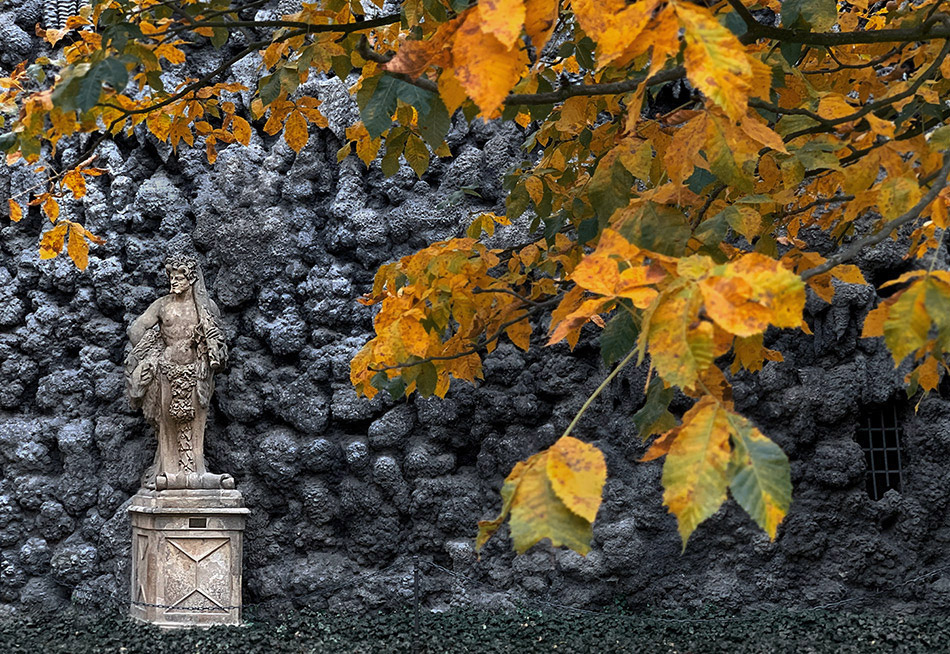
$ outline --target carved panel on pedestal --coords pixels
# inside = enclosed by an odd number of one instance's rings
[[[165,550],[164,570],[166,603],[172,606],[169,612],[177,610],[192,611],[198,608],[215,612],[215,610],[228,611],[232,589],[230,540],[226,538],[168,538]]]

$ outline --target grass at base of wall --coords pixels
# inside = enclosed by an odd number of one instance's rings
[[[112,614],[65,613],[0,620],[0,651],[4,654],[47,654],[58,652],[73,654],[273,654],[375,654],[380,653],[433,654],[474,652],[478,654],[548,652],[582,653],[586,652],[715,653],[733,654],[785,652],[797,654],[835,652],[950,652],[950,619],[942,616],[904,616],[831,612],[770,612],[737,616],[726,614],[700,618],[684,613],[639,614],[519,611],[499,613],[460,609],[444,613],[421,613],[417,633],[412,612],[338,614],[297,611],[251,621],[244,627],[165,631]]]

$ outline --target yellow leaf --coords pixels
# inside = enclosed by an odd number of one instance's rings
[[[905,213],[919,201],[921,196],[921,189],[916,181],[907,177],[899,177],[885,180],[880,187],[877,204],[883,217],[887,220],[892,220]]]
[[[306,119],[300,111],[295,110],[290,113],[284,126],[284,137],[288,145],[298,154],[307,143],[309,138],[309,132]]]
[[[931,321],[925,305],[928,281],[924,279],[914,283],[898,297],[888,312],[884,325],[885,342],[894,359],[896,368],[910,354],[927,344]]]
[[[684,549],[689,537],[699,524],[716,512],[725,500],[729,480],[727,474],[731,456],[729,423],[726,414],[712,397],[704,396],[683,417],[683,422],[670,448],[663,466],[662,482],[664,489],[664,503],[676,517]]]
[[[889,310],[889,304],[885,302],[869,312],[864,321],[861,338],[871,338],[884,336],[884,323],[887,317]]]
[[[251,128],[248,122],[244,118],[235,115],[232,119],[231,127],[235,140],[245,146],[249,145],[251,134]]]
[[[649,22],[655,9],[659,4],[659,0],[642,0],[628,5],[622,0],[572,0],[572,5],[577,19],[583,29],[597,44],[597,63],[600,68],[605,67],[622,55],[627,48],[639,37]]]
[[[67,252],[79,270],[85,270],[88,265],[88,259],[89,245],[84,237],[85,230],[79,225],[75,223],[71,223],[69,233]]]
[[[798,327],[801,323],[805,300],[804,285],[799,276],[786,269],[777,261],[759,253],[749,253],[734,261],[714,269],[700,284],[707,312],[718,325],[727,331],[738,336],[745,337],[764,331],[770,324],[780,327]]]
[[[524,22],[525,30],[537,52],[541,52],[550,36],[557,22],[559,7],[559,0],[525,0],[525,15]]]
[[[484,33],[481,28],[480,4],[467,12],[466,19],[456,34],[452,52],[454,71],[460,85],[479,107],[482,116],[491,117],[502,104],[506,96],[519,80],[526,68],[527,60],[525,53],[515,46],[506,46],[493,35]]]
[[[547,466],[549,450],[534,456],[524,471],[517,485],[511,505],[510,522],[510,531],[515,551],[522,554],[539,541],[547,537],[555,547],[564,545],[583,555],[589,551],[592,534],[592,523],[571,511],[556,494],[548,477]]]
[[[750,83],[753,73],[753,69],[745,49],[733,33],[721,25],[709,10],[694,4],[676,3],[675,11],[685,31],[685,41],[684,62],[689,80],[711,100],[723,109],[733,121],[741,120],[747,113],[748,99],[752,90]]]
[[[478,521],[478,532],[475,543],[475,549],[478,553],[501,526],[509,514],[516,490],[525,472],[540,454],[536,454],[524,462],[517,462],[501,488],[502,508],[497,519]]]
[[[465,101],[468,97],[466,90],[462,86],[458,78],[451,69],[444,69],[441,73],[437,83],[439,94],[445,105],[449,114],[452,115]]]
[[[478,5],[481,18],[480,27],[482,31],[495,37],[506,48],[511,48],[519,38],[525,20],[526,10],[523,0],[481,0]]]
[[[533,330],[530,322],[526,319],[518,322],[506,328],[506,333],[509,338],[516,346],[525,351],[528,351],[530,347],[530,337]]]
[[[169,116],[164,113],[153,112],[148,114],[145,122],[148,130],[162,142],[167,142],[171,128],[171,120]]]
[[[65,222],[61,222],[43,234],[40,245],[39,252],[41,259],[50,259],[56,257],[62,250],[64,241],[69,225]]]
[[[55,198],[48,194],[42,205],[42,210],[51,222],[55,223],[59,216],[60,212],[60,207]]]
[[[17,222],[21,220],[23,215],[22,209],[18,203],[12,199],[8,199],[9,215],[10,221]]]
[[[647,344],[653,365],[663,379],[682,388],[692,387],[699,378],[699,372],[712,364],[714,358],[713,325],[706,321],[699,321],[698,317],[701,295],[692,287],[661,298],[650,318]]]
[[[595,519],[601,503],[603,487],[606,480],[607,469],[603,453],[594,446],[569,436],[563,436],[548,450],[547,465],[547,476],[558,498],[574,513],[592,523]]]
[[[86,183],[81,173],[76,169],[72,169],[63,176],[62,183],[73,193],[74,197],[78,199],[83,197],[86,193]]]

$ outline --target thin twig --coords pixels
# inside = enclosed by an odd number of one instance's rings
[[[918,218],[922,212],[937,196],[947,183],[950,172],[950,151],[944,154],[944,161],[942,167],[938,172],[930,189],[912,208],[900,216],[885,224],[879,232],[857,240],[853,242],[843,251],[829,258],[825,263],[807,270],[800,275],[803,280],[828,272],[838,265],[852,259],[866,248],[881,242],[900,227]]]

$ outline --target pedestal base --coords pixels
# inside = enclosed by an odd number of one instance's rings
[[[199,489],[154,491],[143,489],[134,496],[129,510],[132,522],[132,566],[130,614],[133,618],[165,627],[186,627],[220,625],[237,625],[241,624],[243,530],[248,509],[244,508],[241,493],[236,490],[207,490]]]

